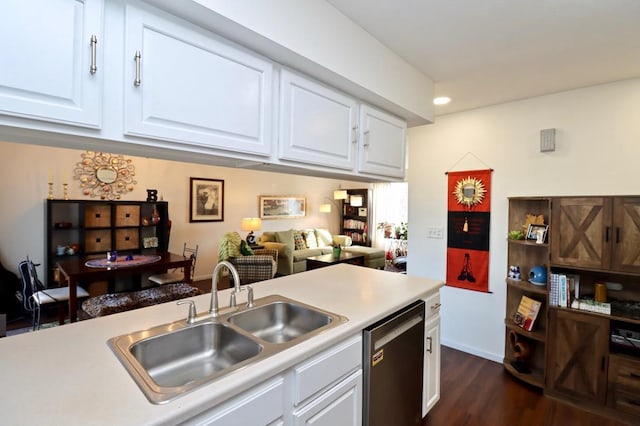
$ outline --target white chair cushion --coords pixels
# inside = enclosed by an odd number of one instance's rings
[[[33,300],[38,304],[43,305],[63,301],[68,301],[69,297],[69,287],[61,287],[59,288],[50,288],[45,290],[39,291],[32,296]],[[88,297],[89,293],[85,289],[81,287],[77,287],[77,297],[80,298]]]
[[[184,274],[181,272],[171,272],[169,273],[159,274],[150,276],[148,280],[160,285],[165,284],[183,282],[184,280]]]

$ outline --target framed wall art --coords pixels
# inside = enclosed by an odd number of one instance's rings
[[[276,219],[302,217],[306,216],[306,198],[301,196],[259,196],[259,207],[260,217],[263,219]]]
[[[190,178],[190,222],[211,222],[224,220],[224,180],[200,178]]]

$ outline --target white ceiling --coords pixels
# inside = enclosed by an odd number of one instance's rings
[[[444,114],[619,80],[640,77],[640,0],[326,0],[409,63],[434,80],[436,96],[448,95],[453,99],[449,105],[435,107],[436,115]]]

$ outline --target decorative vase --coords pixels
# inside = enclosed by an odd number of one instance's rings
[[[340,257],[341,251],[341,247],[333,247],[333,256],[336,258]]]

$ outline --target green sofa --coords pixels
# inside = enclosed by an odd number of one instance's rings
[[[342,235],[332,235],[326,228],[310,229],[264,232],[257,243],[268,249],[278,250],[278,262],[277,271],[281,276],[306,271],[306,258],[314,256],[332,253],[332,244],[339,244],[345,251],[364,255],[365,266],[374,268],[383,269],[385,265],[385,250],[363,246],[353,245],[350,237]]]

